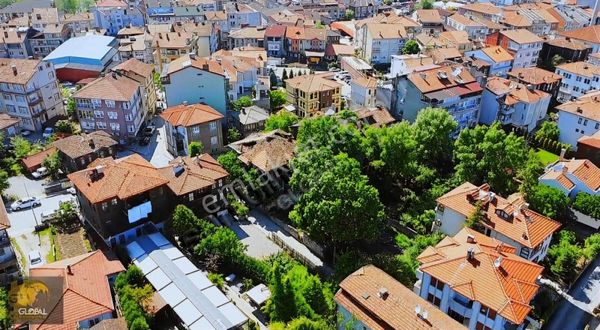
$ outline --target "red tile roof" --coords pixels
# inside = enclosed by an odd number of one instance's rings
[[[107,277],[125,270],[119,260],[109,260],[102,251],[98,250],[93,252],[30,269],[30,276],[41,277],[50,276],[54,277],[59,276],[64,278],[64,290],[60,301],[64,304],[62,309],[53,309],[45,320],[40,324],[33,324],[29,326],[33,329],[71,330],[77,328],[77,322],[114,311],[113,299]],[[68,268],[70,265],[70,273]]]
[[[494,194],[490,190],[487,184],[478,187],[468,182],[466,182],[437,199],[438,203],[459,213],[466,217],[470,216],[475,208],[475,203],[478,199],[483,202],[486,209],[486,221],[481,224],[517,242],[522,245],[530,248],[534,248],[543,243],[545,239],[559,229],[561,225],[556,221],[544,216],[525,207],[525,202],[521,199],[508,200]],[[509,215],[510,219],[506,220],[500,217],[496,212],[497,209],[503,210]]]
[[[175,126],[181,126],[188,127],[210,122],[222,120],[223,115],[208,105],[198,103],[189,105],[183,104],[171,107],[161,113],[161,117],[172,125]]]
[[[216,187],[219,180],[224,180],[230,175],[215,159],[208,154],[203,154],[196,157],[179,157],[171,161],[168,166],[158,169],[169,181],[168,186],[177,196],[181,196],[193,192]],[[181,167],[182,173],[176,174],[175,170]]]
[[[52,146],[50,147],[35,154],[34,154],[22,159],[22,161],[26,168],[29,172],[33,171],[40,167],[44,159],[48,156],[52,154],[57,151],[57,147]]]
[[[274,37],[281,38],[285,37],[286,30],[286,26],[284,25],[271,25],[266,28],[264,35],[264,37]]]
[[[434,247],[428,247],[416,259],[423,264],[418,269],[447,284],[451,289],[472,300],[477,301],[495,311],[514,324],[520,325],[531,310],[529,304],[537,292],[539,287],[536,283],[537,278],[541,275],[543,267],[516,255],[514,248],[494,239],[467,228],[464,228],[453,237],[446,237]],[[467,259],[467,254],[470,249],[474,254],[471,259]]]
[[[382,270],[372,265],[368,265],[361,268],[350,275],[340,283],[340,289],[335,296],[335,301],[347,310],[362,323],[374,330],[384,330],[388,329],[403,330],[430,329],[464,329],[466,328],[404,286]],[[414,310],[418,306],[429,313],[426,320],[416,315]],[[380,296],[380,289],[387,289],[386,299]]]
[[[110,200],[114,198],[125,199],[153,189],[168,183],[168,179],[161,175],[159,171],[151,164],[138,154],[134,154],[116,160],[110,157],[97,159],[89,165],[87,169],[72,173],[68,175],[69,179],[73,182],[74,186],[93,204]],[[95,179],[92,174],[94,170],[100,172]]]

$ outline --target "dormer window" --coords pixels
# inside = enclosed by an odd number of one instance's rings
[[[512,221],[512,215],[509,214],[503,210],[501,210],[497,209],[496,212],[497,215],[503,219],[507,221]]]

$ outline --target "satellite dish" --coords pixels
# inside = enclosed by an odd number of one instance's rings
[[[424,310],[421,315],[421,316],[423,320],[427,320],[428,316],[428,311]]]
[[[421,312],[421,308],[420,305],[417,305],[415,308],[415,312],[418,316]]]

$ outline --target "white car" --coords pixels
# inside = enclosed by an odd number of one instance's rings
[[[31,135],[32,132],[28,130],[22,130],[21,132],[21,136],[25,137]]]
[[[34,197],[30,197],[32,198],[23,199],[16,201],[15,202],[11,204],[11,209],[14,211],[19,211],[23,209],[29,208],[33,208],[39,206],[41,206],[41,202],[36,198]]]
[[[40,266],[44,264],[44,260],[42,258],[41,254],[39,250],[33,250],[28,253],[28,257],[30,265],[30,268],[32,268]]]
[[[48,138],[52,135],[54,134],[54,129],[50,127],[46,127],[43,132],[42,137],[47,139]]]
[[[46,167],[41,167],[36,170],[37,171],[32,172],[32,177],[36,179],[39,179],[47,175],[48,175],[48,171]]]

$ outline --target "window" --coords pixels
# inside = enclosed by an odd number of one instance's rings
[[[111,108],[115,108],[115,101],[111,100],[106,100],[105,102],[107,107]]]
[[[595,125],[595,129],[599,129],[600,127],[600,123],[596,123]]]
[[[192,127],[192,133],[195,134],[199,134],[200,132],[200,128],[199,126],[196,126]]]
[[[15,100],[18,102],[25,102],[25,98],[22,96],[17,95],[16,97],[15,95]]]
[[[437,297],[430,293],[429,292],[427,299],[430,302],[436,306],[438,306],[438,308],[441,304],[441,299]]]
[[[492,328],[486,326],[482,323],[481,322],[477,322],[476,326],[476,330],[492,330]]]
[[[111,200],[111,205],[117,205],[118,202],[116,198]]]
[[[188,197],[189,201],[193,201],[194,199],[194,194],[193,193],[189,193]]]
[[[105,202],[103,202],[102,205],[102,210],[105,211],[106,211],[106,210],[108,206],[109,205]]]
[[[107,127],[106,122],[101,121],[97,121],[99,122],[96,122],[96,124],[99,130],[100,129],[106,129]]]
[[[100,118],[100,119],[104,118],[104,112],[102,111],[94,111],[94,117],[96,118]]]
[[[217,123],[215,122],[210,122],[209,126],[210,128],[210,130],[216,130],[217,126]]]
[[[3,94],[3,98],[6,100],[12,100],[12,96],[9,94]]]
[[[12,105],[6,105],[7,111],[11,113],[15,113],[16,111],[14,106]]]
[[[578,124],[581,124],[583,119],[580,117],[578,120]]]
[[[212,137],[211,138],[211,145],[214,146],[218,144],[218,137],[214,136]]]
[[[118,119],[118,113],[113,111],[109,111],[108,113],[107,111],[107,114],[109,118],[109,119],[113,119],[114,120]]]
[[[135,127],[132,125],[127,125],[127,131],[130,133],[134,133],[135,131]]]
[[[131,114],[125,114],[125,121],[133,121],[133,118]]]
[[[588,121],[586,118],[583,123],[584,126],[587,126]]]
[[[110,123],[111,130],[115,131],[119,131],[120,129],[120,124],[116,123]]]
[[[19,113],[23,114],[27,114],[28,113],[28,109],[25,107],[19,106],[18,109],[19,109]]]
[[[92,99],[91,101],[92,107],[97,108],[101,106],[101,100],[97,99]]]
[[[437,279],[438,278],[431,277],[430,287],[431,286],[433,286],[442,291],[444,287],[444,283]]]

